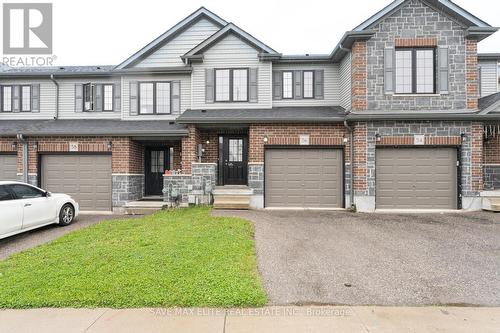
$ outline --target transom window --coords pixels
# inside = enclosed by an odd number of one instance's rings
[[[113,89],[113,85],[109,84],[103,86],[103,110],[106,111],[113,111],[113,96],[114,92]]]
[[[31,111],[31,86],[21,86],[21,111]]]
[[[283,74],[283,99],[291,99],[294,97],[293,94],[293,72],[291,71],[284,71]]]
[[[215,69],[215,100],[218,102],[244,102],[248,101],[248,69]]]
[[[314,72],[312,71],[304,71],[303,74],[303,97],[306,98],[313,98],[314,96]]]
[[[171,82],[141,82],[139,85],[139,114],[171,114]]]
[[[3,86],[2,89],[2,111],[8,112],[12,111],[12,86]]]
[[[403,48],[399,49],[396,49],[396,74],[396,82],[395,91],[399,94],[430,94],[435,93],[435,50],[427,48]]]
[[[243,140],[241,139],[229,139],[229,161],[232,162],[242,162],[243,160]]]

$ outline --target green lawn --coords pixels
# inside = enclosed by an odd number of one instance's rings
[[[69,234],[49,243],[18,254],[0,263],[0,308],[69,307],[111,307],[116,308],[133,307],[188,306],[262,306],[267,300],[257,269],[252,225],[244,219],[211,216],[211,209],[207,207],[162,211],[146,217],[103,222]]]

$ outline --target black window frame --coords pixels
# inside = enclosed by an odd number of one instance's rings
[[[14,93],[14,85],[2,85],[0,86],[1,90],[1,102],[0,107],[2,112],[13,112]],[[11,91],[10,96],[11,94],[11,97],[10,110],[4,110],[4,88],[6,87],[10,87]]]
[[[241,68],[214,68],[214,102],[219,103],[249,103],[249,67],[243,67]],[[233,92],[234,82],[233,74],[234,70],[245,70],[247,74],[247,79],[246,81],[247,87],[246,100],[234,100]],[[217,70],[229,70],[229,100],[217,100]]]
[[[95,84],[90,82],[88,83],[83,84],[82,92],[83,106],[83,112],[94,112],[96,108],[95,107]],[[87,97],[86,94],[86,87],[90,87],[90,92],[89,96],[91,108],[87,109],[86,106]]]
[[[295,74],[293,70],[286,70],[282,71],[282,78],[281,76],[282,82],[282,99],[288,100],[293,99],[294,99],[295,95],[294,90],[294,82]],[[285,85],[284,74],[286,73],[291,73],[291,97],[285,97]]]
[[[113,112],[115,107],[114,105],[115,93],[115,85],[112,83],[103,83],[102,86],[102,111],[105,112]],[[112,91],[111,92],[111,109],[107,109],[105,108],[106,102],[106,95],[105,90],[106,92],[106,86],[111,86]]]
[[[315,97],[315,71],[313,70],[303,70],[302,73],[302,98],[305,99],[314,99]],[[305,73],[312,73],[312,89],[311,91],[312,93],[311,97],[306,97],[305,94]]]
[[[24,84],[25,85],[20,85],[19,91],[20,90],[19,104],[19,108],[20,112],[32,112],[32,87],[33,86]],[[29,87],[30,91],[30,97],[29,110],[24,110],[23,107],[23,88],[25,87]]]
[[[401,93],[397,92],[397,85],[395,80],[394,83],[394,93],[397,95],[409,95],[407,94],[416,95],[422,95],[437,94],[437,56],[436,47],[397,47],[394,52],[403,51],[411,51],[412,59],[411,58],[412,68],[411,70],[412,74],[412,92],[408,93]],[[433,52],[433,92],[417,92],[417,51],[424,51],[429,50]],[[394,68],[396,75],[398,70],[396,61],[394,64]]]
[[[139,83],[138,81],[137,92],[137,110],[137,114],[146,116],[151,115],[171,115],[172,113],[172,98],[173,86],[172,81],[140,81]],[[157,106],[156,91],[157,83],[168,83],[169,85],[170,93],[170,97],[169,112],[167,113],[157,113]],[[141,97],[140,90],[141,84],[153,84],[153,113],[141,113]]]

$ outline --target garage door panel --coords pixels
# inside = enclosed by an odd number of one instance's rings
[[[425,209],[457,209],[457,204],[457,184],[456,166],[457,154],[455,148],[379,148],[376,152],[376,208]]]
[[[5,181],[13,181],[17,180],[17,156],[13,154],[0,154],[0,180]]]
[[[265,199],[267,207],[315,207],[334,208],[342,206],[342,150],[317,148],[312,149],[292,148],[288,149],[266,149],[265,184]]]
[[[71,195],[79,204],[81,210],[111,210],[111,156],[107,155],[42,155],[42,187],[52,192],[59,192]]]

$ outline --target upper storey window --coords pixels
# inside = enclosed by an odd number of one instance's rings
[[[248,101],[248,86],[249,82],[248,77],[248,69],[215,69],[215,102],[244,102]]]
[[[12,86],[2,86],[2,111],[7,112],[13,111],[12,110],[12,95],[13,89],[12,91]]]
[[[139,114],[171,114],[171,82],[139,82]]]
[[[293,72],[291,71],[284,71],[282,72],[283,78],[283,99],[291,99],[294,97],[293,92]]]
[[[435,58],[435,49],[431,48],[401,48],[395,50],[395,92],[398,94],[433,94],[436,90],[435,69],[436,63]]]
[[[314,72],[312,71],[304,71],[303,74],[303,97],[306,98],[314,98]]]
[[[83,111],[114,111],[114,105],[113,101],[114,97],[114,84],[99,84],[87,83],[83,85]]]

